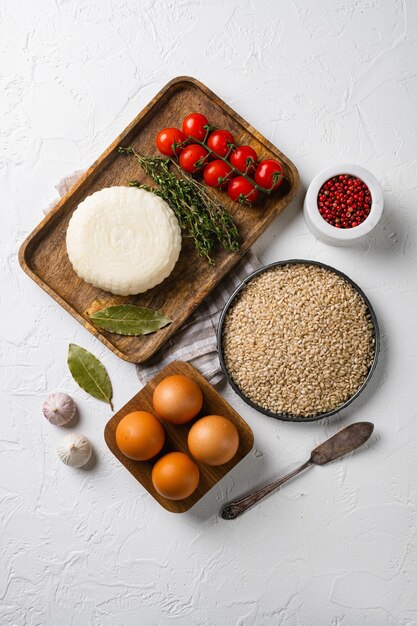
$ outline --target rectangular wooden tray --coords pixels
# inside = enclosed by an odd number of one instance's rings
[[[138,393],[121,409],[110,419],[105,428],[104,434],[105,440],[110,450],[125,467],[166,510],[176,513],[186,512],[198,501],[252,450],[254,440],[251,428],[202,375],[188,363],[178,361],[174,361],[162,370]],[[174,374],[180,374],[190,377],[198,384],[203,394],[203,407],[198,417],[212,414],[224,416],[234,423],[238,430],[240,441],[238,451],[231,461],[221,466],[213,467],[198,463],[200,474],[200,482],[195,492],[189,497],[180,501],[169,500],[159,495],[153,486],[151,479],[152,468],[156,460],[168,452],[175,451],[181,451],[190,454],[187,445],[188,432],[193,422],[180,426],[163,422],[166,433],[166,440],[164,448],[155,459],[143,462],[130,460],[121,453],[116,445],[115,434],[118,423],[128,413],[139,410],[154,412],[152,401],[153,392],[157,384],[164,378]]]
[[[139,363],[149,359],[183,323],[203,300],[240,259],[273,220],[287,205],[295,195],[299,182],[298,170],[283,154],[203,84],[192,78],[179,76],[167,84],[88,170],[22,244],[19,254],[20,264],[25,272],[77,320],[117,355],[127,361]],[[228,129],[240,144],[249,144],[254,147],[260,158],[278,158],[284,165],[286,180],[276,193],[261,199],[251,208],[232,202],[224,191],[217,192],[222,202],[231,212],[240,232],[241,248],[239,253],[216,252],[215,265],[210,265],[198,255],[190,238],[183,237],[181,254],[173,272],[163,283],[138,296],[118,297],[89,285],[75,274],[67,256],[65,238],[69,219],[79,203],[95,191],[114,185],[126,185],[132,178],[151,184],[133,157],[128,157],[118,154],[118,147],[131,145],[142,154],[156,154],[155,137],[161,128],[181,125],[182,120],[189,112],[202,111],[214,126]],[[128,337],[101,331],[91,324],[87,313],[113,304],[130,303],[162,310],[174,322],[155,334],[139,337]]]

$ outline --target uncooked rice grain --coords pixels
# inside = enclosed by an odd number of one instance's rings
[[[232,304],[225,317],[222,339],[224,359],[227,371],[239,389],[255,404],[274,413],[281,413],[299,417],[311,417],[334,410],[354,395],[364,382],[374,358],[374,329],[367,305],[356,289],[340,275],[328,269],[311,264],[288,264],[274,267],[258,275],[245,286]]]

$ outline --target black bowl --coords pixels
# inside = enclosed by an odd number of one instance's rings
[[[286,421],[301,422],[308,422],[315,421],[329,417],[341,411],[354,401],[366,387],[376,367],[377,362],[380,349],[380,334],[378,322],[374,311],[367,297],[358,285],[342,272],[328,265],[315,261],[296,259],[292,259],[272,263],[260,268],[246,277],[233,293],[226,304],[221,314],[217,330],[217,348],[221,367],[229,383],[236,393],[248,404],[255,409],[264,414],[274,418]],[[372,321],[374,338],[374,352],[373,359],[366,377],[363,383],[353,396],[333,410],[310,417],[304,417],[293,415],[286,413],[274,413],[258,405],[248,398],[236,384],[228,373],[223,356],[222,339],[224,321],[227,313],[234,300],[245,286],[256,276],[274,267],[290,264],[298,264],[315,265],[331,271],[337,274],[346,280],[362,297],[365,302]]]

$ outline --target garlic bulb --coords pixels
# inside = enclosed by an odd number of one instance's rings
[[[48,396],[48,398],[44,401],[42,409],[45,416],[49,421],[51,423],[55,425],[64,425],[73,419],[76,413],[76,406],[74,400],[67,393],[57,392]]]
[[[72,467],[80,467],[86,464],[90,459],[92,452],[92,447],[90,441],[84,435],[75,433],[65,436],[58,445],[57,448],[58,455],[62,462]]]

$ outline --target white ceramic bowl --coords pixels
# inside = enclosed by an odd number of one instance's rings
[[[381,217],[383,209],[383,194],[381,186],[377,180],[366,168],[353,164],[336,164],[321,171],[312,181],[308,188],[304,202],[304,216],[309,229],[316,238],[330,245],[342,246],[351,244],[365,237],[375,226]],[[362,180],[369,188],[372,200],[370,213],[364,222],[355,227],[346,229],[339,229],[326,222],[319,212],[317,199],[319,190],[325,182],[334,176],[342,174],[349,174]]]

